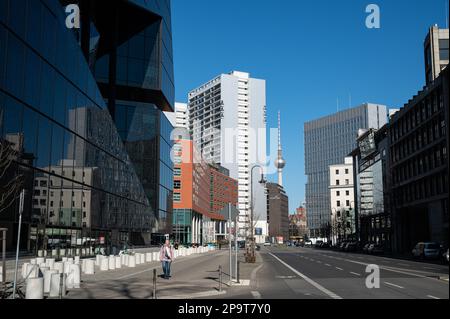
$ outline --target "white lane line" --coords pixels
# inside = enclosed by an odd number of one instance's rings
[[[387,285],[392,286],[400,289],[404,289],[404,287],[398,285],[388,282],[383,282]]]
[[[329,264],[325,264],[325,266],[330,267],[332,266]]]
[[[431,295],[427,295],[428,298],[435,299],[442,299]]]
[[[334,267],[337,269],[341,271],[343,271],[343,269],[339,267]]]
[[[260,293],[257,291],[251,291],[251,293],[255,300],[256,299],[260,299],[262,298]]]
[[[353,272],[351,272],[349,273],[357,276],[361,276],[361,274]]]
[[[273,254],[269,253],[270,255],[293,272],[302,278],[313,286],[327,295],[331,298],[336,299],[342,299],[342,297],[341,297],[322,286],[305,275],[301,273],[285,262]]]

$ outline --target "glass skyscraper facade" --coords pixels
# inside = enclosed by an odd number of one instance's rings
[[[386,124],[387,120],[387,110],[386,106],[373,104],[365,104],[358,107],[346,110],[315,120],[305,123],[304,129],[305,155],[305,173],[307,176],[306,197],[307,222],[311,237],[318,237],[323,235],[327,224],[331,221],[331,217],[329,183],[329,166],[339,164],[343,162],[345,157],[353,151],[356,147],[357,134],[360,129],[379,128]]]
[[[170,138],[171,126],[161,111],[172,111],[174,95],[170,17],[170,1],[113,1],[106,5],[103,1],[11,0],[0,0],[0,139],[2,150],[0,180],[1,193],[6,195],[8,189],[16,189],[8,198],[0,199],[0,227],[8,228],[8,250],[12,250],[16,239],[20,205],[19,194],[24,193],[21,249],[33,252],[44,250],[49,254],[91,254],[97,249],[121,248],[125,245],[146,245],[161,234],[171,232],[172,194],[172,165],[170,159]],[[81,11],[81,29],[66,28],[64,6],[70,3],[78,4]]]

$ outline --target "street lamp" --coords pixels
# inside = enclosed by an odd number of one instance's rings
[[[259,165],[254,165],[251,170],[251,185],[250,183],[251,188],[250,192],[251,200],[250,210],[251,218],[251,223],[250,227],[251,235],[251,255],[247,257],[247,261],[253,263],[255,262],[255,243],[254,224],[254,212],[253,214],[254,208],[253,187],[253,172],[255,168],[259,168],[261,172],[261,179],[259,182],[260,184],[264,184],[267,182],[264,178],[263,167]]]

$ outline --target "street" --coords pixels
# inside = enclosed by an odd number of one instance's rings
[[[376,256],[340,252],[336,251],[281,246],[279,247],[262,248],[260,254],[263,261],[263,265],[257,274],[256,281],[253,285],[252,296],[275,299],[330,298],[339,299],[449,299],[448,266],[412,261],[407,261]],[[367,275],[366,266],[370,264],[374,264],[380,266],[380,289],[368,289],[365,284]],[[251,297],[242,295],[242,298]]]

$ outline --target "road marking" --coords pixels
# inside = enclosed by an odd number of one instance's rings
[[[292,279],[296,278],[296,276],[276,276],[276,279]]]
[[[325,264],[325,266],[330,267],[332,266],[329,264]]]
[[[341,271],[343,271],[343,269],[339,267],[334,267],[337,269]]]
[[[301,273],[285,262],[273,254],[269,253],[270,255],[293,272],[315,287],[316,288],[321,291],[327,295],[331,298],[336,299],[342,299],[342,297],[341,297],[322,286],[305,275]]]
[[[260,293],[257,291],[251,291],[251,293],[255,300],[256,299],[260,299],[262,298]]]
[[[404,289],[404,287],[398,285],[388,282],[383,282],[387,285],[392,286],[400,289]]]
[[[428,295],[426,296],[432,299],[442,299],[431,295]]]
[[[362,276],[358,273],[352,272],[349,273],[357,276]]]
[[[397,273],[408,275],[420,278],[427,279],[440,282],[443,284],[448,284],[441,280],[434,278],[428,277],[424,275],[421,275],[416,273],[405,271],[403,269],[387,266],[380,265],[379,267],[384,270],[392,272]],[[369,265],[368,263],[355,261],[356,260],[346,259],[342,259],[345,261],[356,264],[367,266]],[[415,270],[415,272],[419,272],[426,273],[421,271]]]

